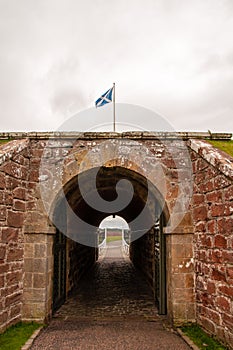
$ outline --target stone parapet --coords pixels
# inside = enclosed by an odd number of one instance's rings
[[[152,139],[176,139],[178,138],[186,140],[191,139],[202,139],[223,140],[227,140],[231,139],[232,135],[231,133],[222,133],[200,132],[164,132],[140,131],[116,132],[87,132],[69,131],[71,132],[63,131],[57,132],[50,131],[52,132],[0,132],[0,139],[7,139],[11,140],[16,139],[23,139],[25,138],[38,140],[39,139],[55,139],[59,138],[68,139],[82,139],[86,140],[91,139],[104,139],[119,138],[138,139],[136,140],[145,139],[149,140]]]

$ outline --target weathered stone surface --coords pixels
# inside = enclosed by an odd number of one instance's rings
[[[21,140],[12,142],[0,147],[0,187],[2,190],[0,197],[1,206],[0,207],[0,218],[2,224],[0,238],[1,241],[4,246],[4,254],[0,252],[2,260],[0,270],[0,289],[1,299],[3,303],[1,308],[3,311],[4,318],[0,316],[0,331],[3,331],[6,327],[17,322],[21,319],[22,312],[23,276],[23,256],[24,252],[22,244],[23,240],[23,229],[25,210],[25,204],[22,200],[26,199],[26,188],[27,168],[29,164],[29,160],[25,156],[28,152],[24,152],[29,143],[28,140]]]
[[[26,319],[46,317],[51,314],[53,265],[52,242],[55,229],[48,219],[48,211],[52,211],[57,199],[59,184],[55,186],[52,194],[46,203],[41,198],[41,188],[39,183],[61,173],[61,183],[67,192],[73,191],[72,182],[81,170],[88,170],[100,162],[104,162],[105,168],[120,167],[133,172],[142,174],[152,182],[156,178],[157,189],[165,194],[164,214],[168,222],[171,212],[176,219],[183,210],[183,199],[176,200],[179,194],[179,184],[188,177],[187,168],[177,172],[176,166],[185,162],[184,152],[185,144],[181,144],[176,134],[160,133],[131,132],[122,134],[108,133],[68,133],[64,134],[58,133],[28,134],[15,132],[12,137],[30,137],[26,140],[17,140],[0,147],[0,238],[2,243],[0,247],[1,272],[0,277],[0,288],[4,285],[4,309],[0,317],[3,327],[21,317],[23,260],[25,274],[24,315]],[[172,230],[167,227],[164,231],[166,237],[168,309],[169,315],[176,321],[195,319],[210,331],[217,334],[229,343],[232,339],[232,308],[231,304],[232,296],[233,270],[232,264],[233,236],[233,208],[232,159],[205,142],[192,139],[190,133],[181,133],[181,138],[187,142],[191,159],[194,178],[192,203],[188,208],[188,212]],[[148,234],[143,238],[133,261],[140,266],[152,287],[155,279],[153,235]],[[79,262],[81,266],[77,268],[75,257],[75,248],[68,263],[70,288],[74,284],[75,276],[85,270],[85,252],[80,253]],[[39,178],[39,172],[42,156],[49,164],[47,177]],[[121,142],[121,156],[115,153],[116,140]],[[183,193],[186,197],[192,182],[187,182]],[[107,148],[101,150],[102,141],[110,141]],[[94,148],[95,152],[82,164],[83,159]],[[41,290],[44,302],[39,306],[39,295]],[[217,135],[203,134],[203,138],[217,137]],[[166,191],[162,192],[162,182],[164,176]],[[87,222],[93,213],[87,213],[85,218]],[[147,148],[148,153],[142,153],[143,145]],[[160,173],[154,167],[159,165],[162,169]],[[129,154],[134,155],[134,159],[126,159]],[[138,196],[145,201],[141,191]],[[50,145],[44,154],[44,149],[46,145]],[[220,137],[230,138],[228,134]],[[197,138],[202,136],[191,134]],[[49,137],[53,138],[47,142]]]
[[[8,210],[7,215],[7,223],[9,227],[15,227],[22,228],[23,227],[24,219],[24,214],[23,212]]]
[[[233,261],[232,248],[230,247],[233,234],[233,223],[232,214],[233,210],[232,199],[232,181],[230,167],[233,161],[228,157],[221,154],[211,146],[205,144],[205,152],[200,148],[194,150],[204,158],[200,163],[197,157],[194,157],[194,175],[197,180],[197,186],[194,186],[193,205],[193,213],[195,237],[195,254],[197,258],[195,266],[196,273],[197,313],[197,321],[205,328],[212,333],[217,335],[224,341],[232,345],[229,339],[231,339],[232,329],[228,316],[230,312],[230,306],[232,298],[231,280],[227,280],[227,265],[232,265]],[[226,159],[227,165],[224,169],[223,165]],[[214,152],[216,152],[216,162],[214,159]],[[208,173],[208,181],[204,179]],[[209,157],[207,149],[211,150]],[[201,146],[199,140],[197,145]]]

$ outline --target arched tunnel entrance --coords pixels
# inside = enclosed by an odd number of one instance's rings
[[[120,216],[128,223],[130,231],[129,250],[129,258],[134,267],[140,271],[147,284],[147,287],[151,292],[158,309],[159,314],[166,314],[167,310],[166,285],[166,250],[165,237],[163,233],[163,228],[168,220],[168,216],[160,193],[144,176],[132,170],[117,166],[115,167],[101,167],[97,172],[93,169],[81,173],[81,186],[77,176],[73,178],[64,186],[63,191],[57,200],[54,212],[54,222],[56,227],[56,234],[54,240],[53,308],[53,313],[63,304],[67,297],[80,287],[82,279],[92,270],[99,258],[98,241],[98,229],[101,221],[111,214]],[[121,210],[104,212],[98,205],[98,199],[95,204],[96,194],[110,203],[120,197],[128,197],[128,187],[121,183],[122,178],[130,181],[133,187],[133,194],[130,202],[125,205]],[[92,186],[93,176],[95,180],[96,191]],[[82,197],[85,191],[85,198]]]

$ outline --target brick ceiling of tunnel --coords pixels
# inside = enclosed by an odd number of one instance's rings
[[[106,213],[95,209],[86,203],[81,194],[77,177],[72,179],[64,188],[65,195],[68,202],[73,211],[84,221],[92,225],[99,226],[100,222],[107,216],[112,214],[116,214],[122,217],[129,223],[135,219],[143,210],[148,197],[148,187],[147,180],[141,175],[133,171],[119,167],[108,167],[110,168],[101,167],[98,172],[96,179],[96,187],[101,198],[110,202],[117,199],[116,185],[120,179],[126,179],[130,181],[133,186],[134,192],[133,198],[127,206],[122,210],[116,213]],[[87,194],[90,198],[94,195],[88,181],[93,175],[91,170],[83,172],[84,182],[86,178],[86,186]],[[154,200],[157,202],[160,195],[154,186]],[[149,220],[152,214],[148,208],[147,213],[147,219]],[[123,189],[119,188],[119,195],[124,195]]]

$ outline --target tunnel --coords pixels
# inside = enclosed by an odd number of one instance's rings
[[[80,285],[83,278],[93,269],[99,258],[98,241],[97,234],[100,223],[110,215],[117,215],[124,219],[129,225],[131,236],[129,247],[129,258],[136,269],[140,270],[152,294],[159,314],[166,314],[167,310],[166,271],[166,244],[163,229],[169,218],[161,194],[154,185],[138,172],[120,166],[102,167],[98,169],[90,169],[72,178],[63,188],[57,197],[54,212],[54,222],[56,229],[53,248],[54,260],[53,287],[53,313],[57,311],[65,301]],[[121,197],[123,202],[131,195],[131,200],[121,208],[111,209],[111,204],[107,213],[94,201],[98,197],[110,203]],[[125,179],[129,182],[121,182]]]

